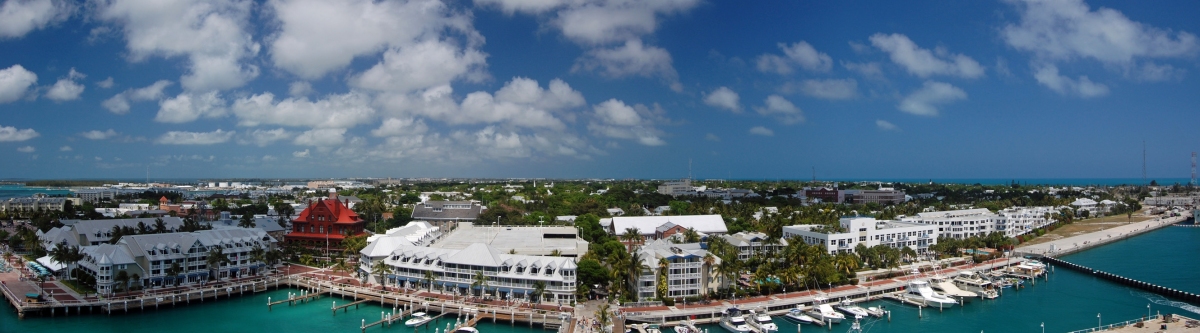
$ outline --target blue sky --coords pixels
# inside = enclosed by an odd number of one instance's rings
[[[508,0],[442,1],[195,1],[115,0],[99,1],[5,0],[0,8],[0,115],[0,177],[21,178],[187,177],[594,177],[679,178],[691,171],[696,178],[810,178],[814,167],[818,178],[1140,178],[1144,140],[1150,177],[1188,177],[1190,152],[1198,150],[1200,43],[1195,1],[928,1],[905,3],[892,1]]]

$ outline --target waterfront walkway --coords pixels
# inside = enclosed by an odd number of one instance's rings
[[[1021,254],[1053,256],[1057,257],[1077,252],[1161,228],[1186,221],[1192,213],[1188,212],[1181,216],[1171,217],[1160,217],[1146,221],[1129,224],[1085,234],[1060,239],[1044,243],[1019,247],[1014,252]]]

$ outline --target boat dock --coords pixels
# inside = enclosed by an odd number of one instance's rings
[[[1101,331],[1118,333],[1133,332],[1179,332],[1188,331],[1188,332],[1200,330],[1200,320],[1190,318],[1175,314],[1160,315],[1156,314],[1148,318],[1143,318],[1128,320],[1116,323],[1111,323],[1097,327],[1069,332],[1070,333],[1084,333]]]
[[[363,299],[339,306],[334,301],[332,308],[332,312],[335,317],[338,310],[343,310],[344,313],[348,311],[348,308],[352,306],[358,309],[358,305],[371,301],[367,299]]]
[[[1139,289],[1164,296],[1178,299],[1193,303],[1200,302],[1200,295],[1188,292],[1166,287],[1151,283],[1133,279],[1064,261],[1053,257],[1043,257],[1042,260],[1048,263],[1052,263],[1068,269],[1088,274],[1119,284]]]

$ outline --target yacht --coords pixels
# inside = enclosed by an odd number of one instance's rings
[[[820,297],[816,297],[813,302],[813,306],[807,314],[817,320],[823,322],[828,322],[834,324],[840,323],[846,317],[842,314],[834,310],[831,305],[826,303],[827,298]]]
[[[783,315],[786,320],[799,324],[816,324],[820,326],[821,322],[807,315],[798,307],[791,309],[787,314]]]
[[[702,333],[702,330],[698,329],[695,325],[695,320],[689,321],[684,321],[680,323],[680,325],[674,327],[675,333]]]
[[[926,306],[943,308],[952,306],[958,304],[955,300],[940,293],[934,291],[930,286],[929,282],[922,280],[912,280],[909,283],[905,293],[901,296],[911,301],[923,304]]]
[[[747,318],[749,318],[748,322],[754,327],[761,331],[761,333],[775,333],[779,331],[778,326],[772,321],[770,316],[766,313],[758,313],[751,309]]]
[[[980,295],[973,292],[960,289],[949,279],[939,275],[936,275],[930,279],[930,284],[933,290],[940,292],[949,297],[961,300],[962,302],[966,302]]]
[[[851,316],[861,317],[865,317],[869,316],[868,311],[852,302],[848,299],[844,299],[834,308]]]
[[[964,271],[960,273],[952,279],[953,283],[962,290],[973,292],[985,299],[996,299],[999,295],[994,286],[991,282],[979,276],[977,273]]]
[[[867,310],[868,314],[875,317],[884,317],[889,311],[881,305],[882,306],[876,306],[868,307]]]
[[[477,329],[473,327],[466,326],[458,329],[453,332],[455,333],[480,333]]]
[[[646,333],[662,333],[659,325],[657,324],[645,324],[644,323],[643,328]]]
[[[408,327],[415,327],[423,325],[435,319],[423,312],[414,312],[411,318],[405,321],[405,325]]]
[[[726,309],[726,313],[721,318],[719,323],[721,327],[733,333],[747,333],[751,332],[751,329],[744,318],[741,314],[739,309],[735,308]]]

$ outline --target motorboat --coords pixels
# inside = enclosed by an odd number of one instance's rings
[[[468,326],[463,327],[459,328],[458,329],[453,332],[455,333],[479,333],[479,332],[476,328]]]
[[[840,323],[846,317],[841,313],[835,311],[831,305],[826,303],[827,298],[817,297],[813,301],[813,307],[806,313],[811,317],[822,322],[828,322],[834,324]]]
[[[932,289],[928,281],[920,280],[911,280],[908,285],[906,291],[902,296],[913,302],[917,302],[926,306],[943,308],[952,306],[959,303],[955,300],[945,295],[937,292]]]
[[[952,280],[953,283],[962,290],[973,292],[985,299],[994,299],[1000,296],[999,295],[994,285],[989,281],[983,278],[976,273],[964,271],[965,272],[959,272]]]
[[[674,327],[675,333],[701,333],[702,331],[695,326],[695,320],[689,321],[684,321],[680,323],[680,325]]]
[[[930,284],[933,290],[940,292],[949,297],[958,299],[964,302],[980,296],[976,293],[960,289],[949,279],[939,275],[936,275],[930,279]]]
[[[435,319],[424,312],[414,312],[411,318],[405,321],[405,325],[408,327],[415,327],[423,325]]]
[[[783,315],[786,320],[799,324],[814,324],[821,325],[822,323],[804,313],[799,307],[791,309],[787,314]]]
[[[752,331],[739,309],[735,307],[727,309],[720,320],[719,325],[728,331],[734,333],[748,333]]]
[[[889,311],[881,305],[882,306],[875,306],[869,307],[866,309],[869,315],[876,317],[882,317],[886,315]]]
[[[774,333],[779,331],[778,326],[772,321],[770,316],[766,313],[758,313],[753,310],[752,309],[747,317],[750,325],[756,328],[763,333]]]
[[[865,317],[869,316],[867,310],[847,299],[843,299],[835,308],[840,311],[848,315],[852,316]]]
[[[657,324],[647,324],[643,325],[643,330],[647,333],[661,333],[661,329],[659,325]]]
[[[851,333],[861,333],[863,332],[861,327],[860,320],[864,317],[860,316],[855,316],[855,319],[851,326],[851,328],[846,332]]]

